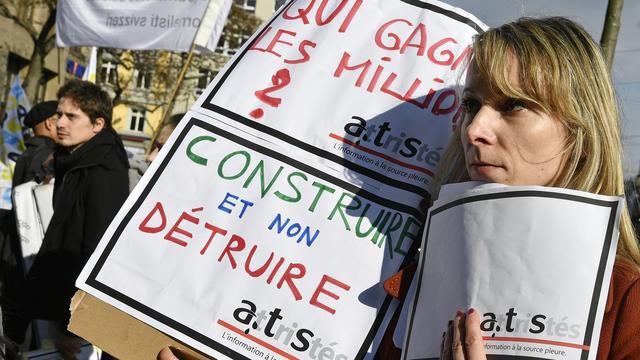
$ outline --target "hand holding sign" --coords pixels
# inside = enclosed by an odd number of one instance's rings
[[[466,314],[459,310],[453,320],[449,322],[447,330],[443,335],[440,356],[440,360],[486,360],[486,355],[483,346],[482,334],[480,330],[480,318],[478,312],[471,307]]]

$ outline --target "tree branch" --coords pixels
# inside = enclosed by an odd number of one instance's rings
[[[56,10],[54,7],[49,13],[49,15],[35,41],[38,45],[39,43],[45,51],[45,55],[48,51],[46,49],[47,42],[50,40],[49,35],[51,31],[55,24],[56,18]]]
[[[0,15],[1,15],[12,20],[19,26],[25,29],[35,43],[38,33],[34,27],[23,19],[13,14],[8,7],[4,4],[0,4]]]
[[[44,44],[44,49],[45,53],[48,53],[55,48],[56,42],[56,38],[55,34],[54,34],[47,39]]]

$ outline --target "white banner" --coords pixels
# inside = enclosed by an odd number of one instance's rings
[[[215,50],[220,36],[221,36],[224,26],[232,5],[232,0],[210,0],[203,16],[202,21],[194,39],[194,43],[198,49],[206,49]]]
[[[442,189],[458,195],[444,195],[430,210],[422,247],[419,270],[416,274],[416,296],[410,306],[407,331],[402,359],[439,359],[443,331],[458,309],[479,309],[487,354],[510,356],[510,360],[539,358],[564,360],[595,359],[617,244],[619,217],[625,199],[564,189],[540,187],[513,187],[485,185],[460,193],[459,189],[464,185],[456,184]]]
[[[210,0],[58,0],[56,27],[57,43],[58,47],[83,46],[110,47],[139,50],[160,49],[176,51],[189,51]],[[210,26],[210,40],[202,43],[207,50],[214,51],[222,30],[222,26]],[[224,24],[229,4],[220,13],[225,15],[215,18]]]
[[[294,1],[284,8],[245,45],[184,118],[110,226],[76,284],[80,288],[215,358],[242,359],[359,359],[372,357],[397,304],[383,289],[382,282],[414,257],[424,216],[417,203],[428,195],[430,180],[426,180],[440,158],[429,149],[444,146],[448,140],[459,105],[453,84],[474,33],[482,27],[470,15],[437,2],[389,0],[324,1]],[[387,72],[373,63],[348,70],[366,59],[388,63]],[[342,75],[334,75],[336,65],[342,68]],[[354,58],[345,61],[347,51]]]

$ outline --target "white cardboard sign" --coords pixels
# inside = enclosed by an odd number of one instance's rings
[[[235,359],[359,359],[372,357],[397,304],[384,290],[381,283],[414,257],[424,217],[417,203],[429,194],[429,182],[416,167],[432,171],[438,156],[428,156],[429,149],[447,144],[459,104],[450,91],[473,35],[481,26],[472,16],[441,3],[410,0],[332,1],[297,0],[289,3],[251,39],[210,86],[179,125],[110,226],[78,280],[80,288],[213,357]],[[368,69],[350,70],[354,63],[344,61],[346,51],[354,58],[382,60],[386,72],[372,62]],[[336,66],[344,66],[342,75],[334,76]]]
[[[272,149],[258,139],[247,140],[234,134],[235,129],[210,119],[206,123],[190,112],[176,131],[180,134],[170,146],[169,152],[152,167],[153,177],[145,176],[143,186],[136,189],[125,205],[127,211],[119,213],[80,277],[78,286],[169,334],[216,358],[263,359],[269,354],[277,358],[313,358],[323,353],[342,359],[362,358],[369,353],[372,342],[379,340],[378,330],[391,304],[380,283],[400,268],[413,243],[417,244],[421,229],[420,214],[414,209],[360,189],[345,181]]]
[[[430,190],[433,174],[460,115],[460,101],[455,90],[460,79],[464,80],[464,60],[469,53],[472,37],[486,26],[468,13],[436,1],[402,0],[345,0],[339,1],[317,0],[297,0],[283,7],[254,37],[228,65],[226,71],[215,79],[196,104],[197,110],[215,117],[222,114],[250,132],[271,138],[275,143],[303,156],[313,156],[322,162],[356,176],[361,182],[390,193],[401,189],[409,194],[395,195],[416,203],[418,197],[426,197]]]
[[[429,212],[416,280],[417,288],[410,309],[402,359],[439,359],[442,332],[457,309],[473,308],[480,310],[486,354],[508,355],[510,359],[595,359],[616,249],[620,211],[624,200],[619,197],[604,196],[564,189],[540,187],[511,187],[490,185],[478,187],[438,201]]]

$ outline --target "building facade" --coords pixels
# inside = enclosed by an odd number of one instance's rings
[[[146,52],[107,51],[100,51],[99,72],[98,79],[104,87],[110,91],[116,100],[113,117],[116,130],[120,133],[128,150],[133,153],[141,153],[147,150],[154,135],[158,130],[180,72],[185,63],[187,54],[164,51]],[[234,6],[226,22],[242,23],[240,33],[231,33],[226,26],[214,54],[196,54],[188,67],[173,104],[171,114],[185,113],[203,92],[211,81],[264,20],[268,19],[278,7],[283,4],[285,0],[234,0]]]
[[[187,54],[164,51],[132,51],[112,49],[98,49],[97,83],[110,93],[114,100],[113,125],[122,137],[128,150],[133,153],[143,153],[148,149],[151,140],[159,128],[180,72],[186,61]],[[215,53],[195,55],[187,70],[173,106],[172,114],[186,112],[226,63],[264,20],[268,19],[277,8],[283,4],[285,0],[235,0],[228,22],[242,22],[240,33],[231,33],[226,27]],[[52,10],[48,5],[55,7],[56,0],[0,0],[0,29],[0,67],[6,71],[0,71],[0,110],[4,111],[8,90],[16,75],[23,79],[27,74],[34,47],[32,32],[41,30]],[[86,48],[54,48],[46,54],[42,79],[39,83],[33,102],[55,99],[56,90],[70,78],[81,78],[88,61],[90,50]],[[49,37],[55,37],[55,28],[49,33]]]
[[[45,3],[28,0],[0,0],[0,40],[0,91],[0,110],[4,112],[9,89],[16,76],[20,76],[23,81],[26,77],[34,50],[34,40],[32,36],[39,34],[50,15],[50,9]],[[65,49],[53,48],[45,57],[44,61],[43,78],[38,82],[35,95],[30,102],[37,102],[55,98],[55,94],[58,88],[67,78],[67,62],[78,64],[85,62],[84,54],[77,49]],[[51,39],[55,34],[51,33],[47,38]]]

